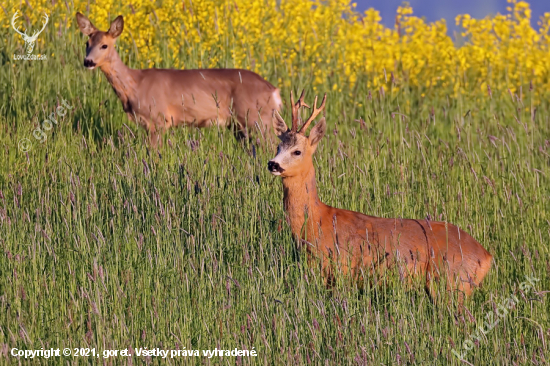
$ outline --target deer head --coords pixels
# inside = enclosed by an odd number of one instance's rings
[[[284,177],[289,177],[297,175],[303,170],[306,164],[312,164],[312,157],[320,140],[324,135],[326,131],[326,122],[324,117],[315,125],[310,134],[306,136],[307,129],[312,122],[325,107],[326,98],[325,94],[320,107],[317,109],[317,97],[315,97],[314,107],[310,116],[298,131],[299,115],[299,109],[303,107],[311,108],[304,103],[304,92],[303,90],[298,102],[294,103],[294,99],[291,91],[292,119],[292,127],[290,130],[279,113],[275,111],[275,118],[273,122],[273,126],[277,135],[281,141],[277,149],[277,156],[268,162],[268,169],[272,174]]]
[[[99,31],[91,22],[90,20],[80,13],[76,13],[76,17],[77,23],[81,32],[89,37],[88,41],[86,43],[86,56],[84,60],[84,66],[91,70],[110,62],[116,51],[114,46],[117,38],[119,37],[123,30],[124,24],[123,17],[119,15],[110,25],[110,29],[106,32]]]
[[[12,18],[11,22],[12,26],[17,33],[21,35],[25,43],[26,50],[28,55],[32,53],[34,46],[39,34],[44,30],[47,24],[49,19],[47,14],[44,12],[43,28],[39,31],[35,31],[30,37],[24,32],[19,31],[19,27],[16,27],[15,22],[18,17],[19,17],[18,12],[20,11],[16,11],[16,12]]]

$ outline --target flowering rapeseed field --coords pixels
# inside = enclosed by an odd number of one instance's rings
[[[263,75],[269,75],[273,68],[284,68],[289,75],[307,75],[314,86],[337,91],[350,90],[357,82],[365,82],[368,88],[392,87],[396,90],[409,87],[416,88],[422,93],[475,93],[488,97],[488,90],[515,93],[521,88],[536,86],[538,97],[550,87],[550,65],[547,61],[550,54],[550,12],[536,22],[538,31],[530,25],[531,12],[528,3],[511,0],[507,14],[477,20],[468,15],[459,15],[455,21],[462,26],[462,45],[456,45],[448,34],[445,20],[428,23],[414,15],[411,7],[405,6],[398,8],[393,29],[385,27],[377,10],[370,9],[361,14],[354,10],[356,5],[345,0],[324,1],[314,0],[199,0],[178,0],[121,2],[112,0],[74,1],[74,8],[68,8],[65,2],[34,0],[24,2],[9,0],[0,15],[0,24],[7,29],[12,12],[19,8],[31,24],[39,24],[42,11],[48,13],[57,30],[74,26],[74,12],[80,11],[89,16],[100,29],[108,29],[109,21],[119,14],[125,16],[125,30],[119,43],[122,49],[136,52],[141,67],[191,67],[183,63],[191,56],[198,61],[195,67],[239,67],[251,69]],[[271,80],[281,87],[290,87],[290,79],[278,76],[278,80]]]

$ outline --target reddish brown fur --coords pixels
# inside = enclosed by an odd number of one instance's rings
[[[241,133],[247,128],[252,131],[258,126],[265,130],[272,118],[273,110],[279,110],[281,102],[278,89],[255,73],[246,70],[232,69],[210,69],[190,70],[156,69],[137,70],[128,68],[122,61],[114,48],[116,39],[122,31],[123,21],[120,16],[113,22],[108,32],[102,32],[96,29],[86,17],[77,12],[77,21],[81,31],[90,37],[87,44],[87,52],[85,64],[93,63],[92,68],[99,67],[105,75],[121,101],[124,109],[130,119],[136,121],[148,130],[152,145],[157,143],[158,134],[172,126],[185,125],[204,127],[215,125],[230,126],[232,113],[236,119]]]
[[[312,158],[318,142],[325,132],[325,123],[324,118],[313,128],[309,138],[301,133],[296,133],[288,129],[279,116],[274,128],[282,140],[277,156],[270,163],[270,169],[274,174],[281,175],[284,192],[284,206],[293,235],[307,250],[313,258],[323,259],[323,275],[330,282],[337,266],[344,273],[349,273],[355,278],[362,279],[365,274],[380,273],[398,263],[403,277],[424,276],[428,288],[433,298],[435,289],[430,285],[433,279],[446,275],[449,289],[462,291],[465,295],[470,295],[473,288],[479,284],[490,269],[492,257],[480,244],[467,233],[456,226],[448,223],[409,219],[389,219],[365,215],[361,213],[330,207],[321,202],[317,194],[316,181]],[[293,154],[296,150],[302,151],[298,157]],[[279,168],[274,168],[273,164],[279,164]]]

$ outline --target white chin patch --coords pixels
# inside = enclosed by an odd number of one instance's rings
[[[278,172],[271,172],[272,175],[279,176],[281,175],[281,173],[277,171]]]
[[[95,69],[95,66],[91,66],[87,67],[87,69],[91,70]]]

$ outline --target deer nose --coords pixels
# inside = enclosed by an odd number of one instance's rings
[[[279,163],[273,161],[269,161],[268,164],[268,170],[272,172],[281,172],[284,170],[280,167]]]
[[[92,67],[96,66],[95,62],[94,62],[90,59],[85,59],[84,62],[84,66],[87,67]]]

